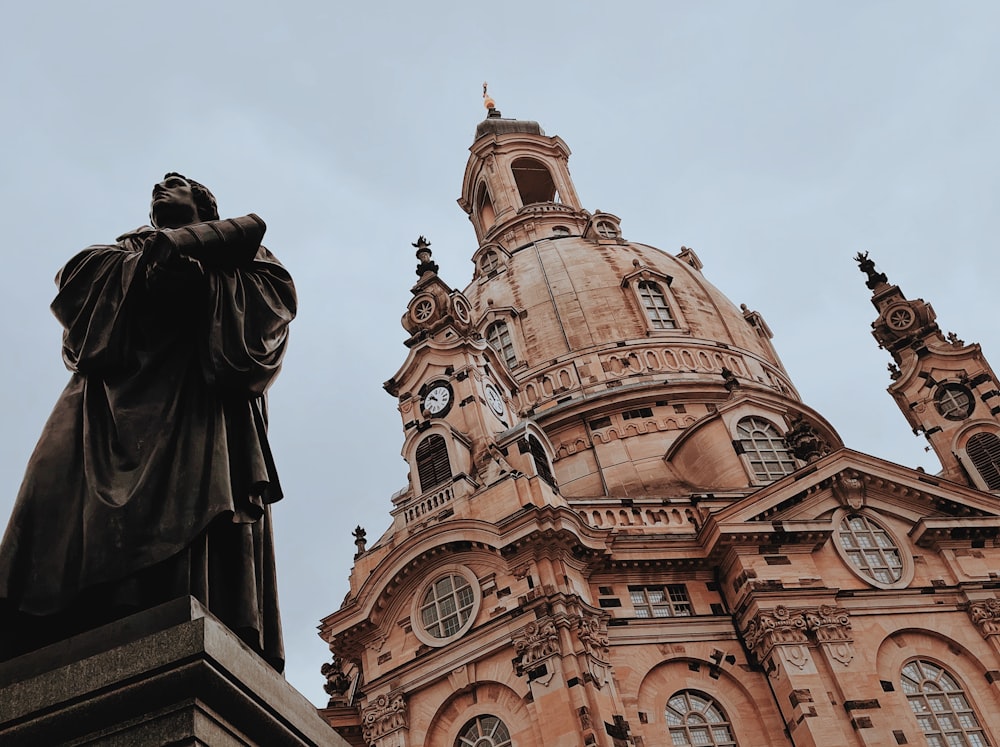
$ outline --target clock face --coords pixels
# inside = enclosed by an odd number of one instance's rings
[[[425,410],[432,415],[436,416],[440,416],[446,413],[452,402],[452,392],[450,386],[444,382],[440,382],[432,385],[424,396],[422,405]]]
[[[505,409],[503,399],[495,387],[491,384],[487,383],[485,386],[485,398],[492,411],[498,416],[503,416]]]

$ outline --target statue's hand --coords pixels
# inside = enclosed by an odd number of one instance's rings
[[[188,292],[201,285],[205,271],[200,261],[191,256],[176,251],[175,245],[164,236],[163,232],[157,231],[145,241],[142,252],[146,262],[146,275],[147,287],[159,293],[169,294],[179,292]]]

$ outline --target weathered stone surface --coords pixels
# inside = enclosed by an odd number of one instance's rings
[[[0,743],[14,747],[21,745],[182,745],[257,745],[299,747],[339,746],[347,744],[320,719],[312,705],[193,598],[178,599],[0,665]]]

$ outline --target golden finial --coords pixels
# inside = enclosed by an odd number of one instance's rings
[[[487,110],[491,110],[496,108],[495,102],[492,97],[489,96],[487,92],[488,83],[484,81],[483,86],[483,93],[484,105]]]

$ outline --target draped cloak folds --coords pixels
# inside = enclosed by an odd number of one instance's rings
[[[267,441],[264,393],[279,371],[297,300],[290,276],[268,250],[260,246],[253,260],[238,267],[203,268],[191,262],[161,267],[142,254],[154,230],[146,227],[120,237],[117,244],[92,246],[74,257],[57,275],[58,292],[51,309],[64,327],[63,358],[72,375],[49,419],[32,456],[0,549],[0,612],[21,622],[19,630],[30,631],[46,620],[102,622],[115,616],[111,609],[133,610],[185,595],[195,596],[280,671],[284,663],[277,603],[269,504],[283,497]]]

